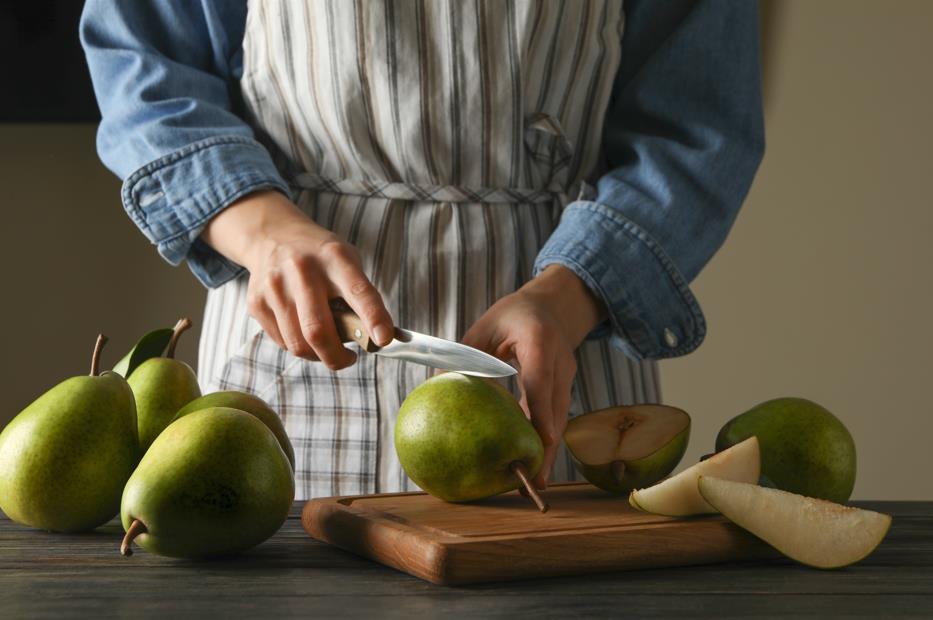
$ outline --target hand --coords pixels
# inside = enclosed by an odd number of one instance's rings
[[[464,343],[492,354],[501,359],[516,359],[519,364],[519,382],[522,394],[520,404],[541,437],[545,450],[543,466],[533,482],[539,488],[545,488],[566,426],[571,400],[571,390],[576,371],[574,352],[589,332],[605,318],[605,310],[602,303],[571,270],[559,265],[551,265],[519,290],[500,299],[463,336]]]
[[[367,331],[378,345],[382,346],[392,341],[393,323],[380,295],[363,272],[359,256],[355,248],[312,221],[282,194],[274,191],[261,191],[249,195],[230,205],[211,220],[202,234],[202,239],[223,255],[247,268],[250,274],[247,297],[249,313],[278,345],[298,357],[321,361],[333,371],[354,364],[356,355],[341,344],[329,304],[330,299],[342,297],[361,318]]]

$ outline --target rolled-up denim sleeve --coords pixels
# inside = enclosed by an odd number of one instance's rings
[[[176,266],[184,261],[205,286],[216,287],[243,271],[198,238],[209,219],[240,197],[263,188],[288,192],[288,187],[273,163],[271,155],[255,138],[249,125],[234,112],[238,80],[242,73],[242,45],[246,16],[246,1],[214,3],[209,0],[161,0],[155,3],[132,0],[87,0],[81,20],[80,33],[102,115],[96,146],[103,162],[123,179],[122,203],[129,216],[167,261]]]
[[[555,262],[573,270],[605,303],[610,319],[590,337],[609,337],[612,343],[634,359],[656,359],[685,355],[699,346],[706,334],[706,320],[689,285],[724,241],[745,198],[764,151],[756,3],[749,0],[630,0],[627,4],[622,60],[607,115],[602,143],[609,171],[599,178],[594,194],[570,203],[535,261],[535,274]]]

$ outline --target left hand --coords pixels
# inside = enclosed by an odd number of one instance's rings
[[[571,390],[576,371],[575,350],[589,332],[605,318],[605,307],[575,273],[557,264],[550,266],[518,290],[498,300],[464,335],[462,342],[506,360],[515,359],[519,365],[519,383],[522,394],[520,404],[539,434],[544,445],[544,462],[534,481],[538,488],[545,489],[566,426],[571,402]]]

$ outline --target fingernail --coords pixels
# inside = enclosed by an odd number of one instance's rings
[[[374,328],[373,336],[377,345],[384,346],[390,343],[393,338],[393,331],[385,325],[379,325]]]

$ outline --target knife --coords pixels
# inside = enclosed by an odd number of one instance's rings
[[[359,316],[354,312],[341,300],[335,300],[330,303],[340,339],[344,342],[354,341],[367,353],[393,358],[428,366],[481,377],[505,377],[518,373],[513,367],[493,356],[467,345],[396,327],[393,341],[381,348],[371,340]]]

